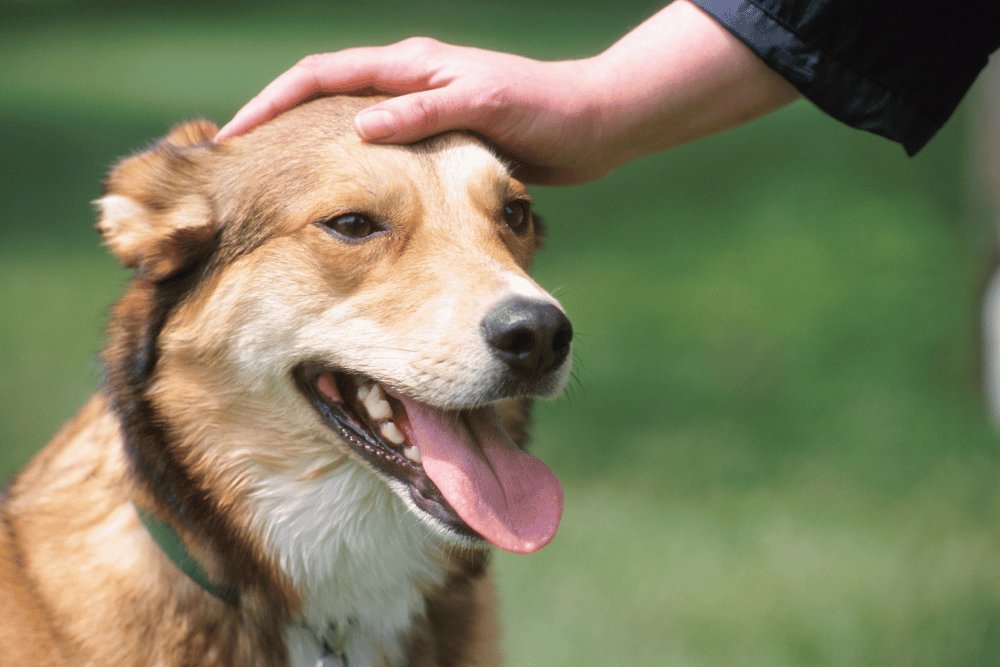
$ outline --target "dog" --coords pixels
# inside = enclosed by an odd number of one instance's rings
[[[216,127],[206,120],[184,123],[153,147],[121,162],[111,171],[97,205],[102,239],[133,276],[109,316],[103,388],[8,485],[0,509],[0,665],[175,666],[184,665],[406,667],[496,665],[501,658],[489,568],[489,545],[517,553],[531,553],[552,539],[562,513],[562,490],[550,468],[524,450],[532,398],[557,396],[571,371],[572,327],[559,303],[527,276],[543,233],[527,192],[490,148],[468,133],[447,133],[410,146],[369,146],[355,136],[351,119],[374,98],[342,97],[315,100],[285,113],[245,136],[213,144]]]

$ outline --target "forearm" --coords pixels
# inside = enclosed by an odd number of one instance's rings
[[[585,62],[592,71],[593,108],[602,116],[594,125],[606,133],[599,140],[613,168],[642,155],[653,153],[722,131],[766,114],[798,98],[799,94],[792,85],[765,65],[755,54],[699,8],[686,0],[677,0],[656,14],[601,54]]]

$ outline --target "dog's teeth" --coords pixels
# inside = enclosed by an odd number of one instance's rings
[[[391,419],[393,415],[389,403],[383,399],[384,400],[373,400],[370,398],[366,403],[366,407],[372,419],[379,420]]]
[[[405,437],[394,422],[389,421],[381,425],[380,430],[383,437],[394,444],[403,444],[405,441]]]
[[[375,420],[383,420],[392,418],[392,410],[379,385],[374,384],[365,397],[361,399],[371,418]]]
[[[419,451],[417,447],[412,445],[404,448],[403,453],[406,458],[418,464],[422,462],[422,459]]]

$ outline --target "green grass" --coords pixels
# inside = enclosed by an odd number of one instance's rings
[[[0,254],[0,312],[4,313],[0,333],[0,443],[0,479],[5,478],[24,463],[61,426],[95,389],[100,377],[97,356],[103,342],[102,332],[107,305],[121,292],[123,272],[109,259],[89,253],[65,251],[14,253],[7,251]]]
[[[969,498],[952,498],[954,487],[970,481],[962,473],[948,472],[899,504],[886,505],[884,495],[859,486],[848,476],[816,466],[801,470],[792,480],[743,493],[719,488],[708,497],[663,493],[620,477],[569,488],[569,512],[553,545],[531,558],[504,556],[499,561],[510,634],[519,638],[510,650],[511,664],[774,665],[987,665],[998,648],[998,601],[994,574],[996,527],[969,516]]]
[[[750,126],[629,165],[596,185],[532,191],[551,228],[547,248],[537,261],[536,277],[560,296],[575,325],[575,378],[564,398],[539,406],[534,448],[564,481],[567,502],[563,524],[553,544],[531,556],[496,555],[510,666],[537,666],[958,666],[995,664],[1000,651],[998,441],[979,396],[977,295],[988,268],[990,230],[966,212],[961,179],[967,108],[913,161],[890,143],[841,127],[802,102]],[[653,7],[626,6],[609,21],[605,5],[439,3],[416,6],[390,3],[368,12],[304,3],[278,9],[251,4],[239,21],[212,12],[196,19],[181,9],[127,19],[110,11],[55,15],[4,24],[0,46],[0,202],[0,476],[9,476],[42,446],[99,383],[98,353],[105,313],[127,277],[98,244],[90,205],[111,162],[163,134],[172,122],[200,113],[222,122],[269,79],[306,53],[421,34],[545,57],[579,56],[606,45]]]

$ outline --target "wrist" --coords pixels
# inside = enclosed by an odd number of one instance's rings
[[[621,149],[618,128],[614,127],[614,108],[620,105],[609,88],[612,79],[603,60],[598,56],[590,58],[552,63],[554,67],[553,81],[557,81],[561,92],[556,108],[561,118],[558,131],[562,136],[562,144],[571,148],[565,157],[567,165],[584,172],[594,174],[593,178],[605,175],[627,161]]]
[[[602,53],[591,59],[603,116],[600,125],[609,132],[602,140],[607,158],[617,166],[642,155],[659,151],[719,132],[767,113],[797,98],[798,92],[709,15],[688,0],[676,0]]]

